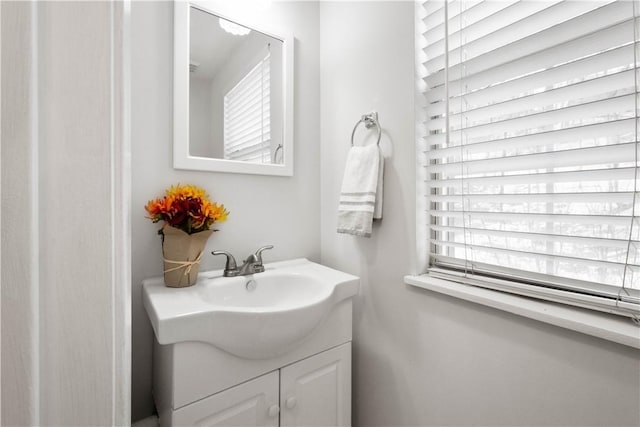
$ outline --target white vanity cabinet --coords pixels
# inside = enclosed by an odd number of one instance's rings
[[[222,271],[201,272],[198,284],[184,289],[166,288],[161,278],[143,280],[143,295],[144,303],[156,336],[153,353],[153,394],[161,427],[186,426],[349,426],[351,417],[351,375],[352,299],[357,293],[360,284],[357,277],[302,259],[266,264],[266,272],[244,277],[223,277]]]
[[[174,411],[172,418],[172,425],[209,427],[218,426],[263,426],[267,427],[284,426],[349,426],[351,418],[350,400],[351,392],[351,344],[347,343],[340,346],[323,352],[246,382]]]
[[[352,300],[348,299],[338,304],[306,340],[290,352],[271,359],[255,359],[239,358],[206,343],[191,341],[161,346],[156,340],[154,348],[154,383],[153,392],[161,427],[188,426],[349,426],[351,422],[351,356]]]

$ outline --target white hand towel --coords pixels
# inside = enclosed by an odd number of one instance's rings
[[[338,223],[337,229],[338,233],[344,233],[367,237],[371,237],[372,225],[372,219],[382,219],[383,158],[377,145],[351,147],[347,158],[339,202]]]

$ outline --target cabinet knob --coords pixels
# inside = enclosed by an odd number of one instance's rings
[[[280,409],[278,405],[273,405],[269,407],[268,412],[269,417],[274,417],[278,415],[280,411]]]
[[[296,406],[297,402],[297,399],[293,396],[286,399],[286,406],[288,409],[292,409]]]

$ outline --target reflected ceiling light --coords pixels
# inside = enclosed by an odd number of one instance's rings
[[[249,34],[251,30],[248,28],[232,22],[219,17],[219,23],[220,27],[230,34],[237,35],[241,36]]]

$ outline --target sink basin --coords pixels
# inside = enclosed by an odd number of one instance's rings
[[[252,275],[228,278],[222,276],[222,270],[200,273],[197,284],[186,288],[171,288],[164,286],[162,278],[143,280],[143,301],[159,344],[171,344],[188,341],[199,341],[208,343],[239,357],[251,359],[261,359],[275,357],[288,352],[302,341],[317,327],[336,304],[355,295],[358,291],[359,279],[355,276],[334,270],[304,259],[265,264],[265,272]]]

